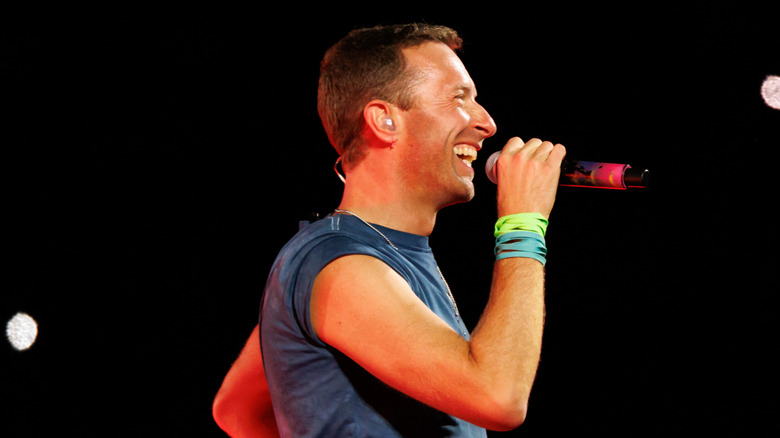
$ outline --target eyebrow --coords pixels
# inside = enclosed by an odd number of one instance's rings
[[[477,94],[475,87],[472,86],[467,84],[459,84],[459,85],[454,86],[453,91],[459,92],[463,92],[468,94],[472,94],[472,92],[475,98]]]

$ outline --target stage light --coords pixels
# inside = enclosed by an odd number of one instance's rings
[[[6,328],[6,334],[9,341],[16,350],[21,351],[29,349],[35,341],[38,333],[37,324],[32,317],[25,313],[19,312],[8,321]]]
[[[780,109],[780,76],[769,75],[765,79],[761,88],[761,95],[767,105],[772,108],[776,109]]]

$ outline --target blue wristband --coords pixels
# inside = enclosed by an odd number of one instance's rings
[[[538,232],[524,231],[511,231],[503,234],[496,238],[496,243],[494,252],[497,260],[513,257],[531,258],[537,260],[544,266],[546,262],[547,249],[545,239]]]

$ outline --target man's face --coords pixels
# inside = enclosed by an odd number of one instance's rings
[[[423,72],[423,77],[414,88],[415,103],[412,109],[404,112],[404,119],[407,149],[404,166],[410,177],[416,179],[412,185],[419,196],[429,198],[441,208],[447,205],[471,200],[474,194],[472,162],[481,148],[483,140],[493,135],[496,130],[495,123],[485,109],[476,102],[476,88],[465,67],[455,53],[446,45],[439,43],[427,43],[404,50],[408,67]]]

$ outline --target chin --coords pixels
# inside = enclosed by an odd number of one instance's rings
[[[473,183],[469,182],[460,188],[457,192],[453,193],[451,200],[452,201],[445,205],[452,205],[461,203],[465,203],[470,201],[474,198],[475,194],[475,189]]]
[[[461,203],[470,202],[475,196],[475,191],[472,189],[467,196],[466,196],[460,201]]]
[[[475,186],[473,182],[473,180],[469,179],[466,184],[466,188],[467,194],[468,199],[463,202],[467,202],[473,199],[475,195]]]

